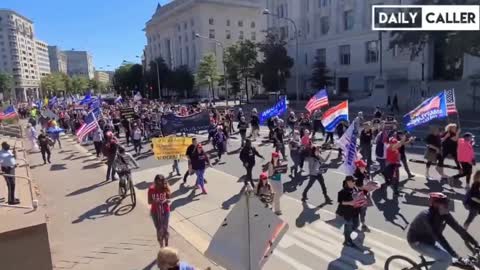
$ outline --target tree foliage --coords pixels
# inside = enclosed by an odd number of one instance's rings
[[[170,72],[170,75],[167,81],[168,88],[174,90],[177,94],[181,96],[188,97],[192,96],[194,92],[193,93],[195,83],[195,79],[193,74],[187,65],[182,65]]]
[[[69,77],[65,74],[61,73],[51,73],[42,78],[41,79],[41,84],[40,82],[41,88],[44,92],[45,91],[50,94],[55,95],[60,91],[65,91],[69,90],[68,87],[69,81],[70,81]]]
[[[217,70],[217,65],[215,57],[211,54],[208,54],[204,56],[199,65],[196,76],[196,84],[200,86],[204,86],[207,85],[211,88],[212,92],[212,98],[216,96],[214,94],[214,90],[213,86],[219,81],[220,77]]]
[[[166,82],[171,72],[170,68],[166,64],[163,58],[160,57],[149,63],[149,70],[145,74],[144,81],[148,88],[148,90],[152,92],[149,96],[157,98],[159,93],[158,87],[157,74],[157,63],[158,67],[160,82],[160,86],[162,90],[168,86]]]
[[[81,76],[74,76],[70,79],[69,84],[69,88],[70,92],[75,93],[79,93],[79,94],[83,93],[88,90],[89,90],[89,79],[85,77]]]
[[[125,94],[129,94],[133,91],[140,91],[143,87],[143,69],[142,65],[138,64],[134,64],[126,63],[115,70],[114,76],[115,86],[115,90],[119,93]]]
[[[292,58],[288,56],[287,51],[285,47],[286,43],[283,39],[272,33],[268,33],[264,42],[259,44],[259,50],[264,56],[263,61],[258,64],[256,69],[264,87],[269,92],[275,92],[285,88],[286,79],[290,77],[290,70],[293,66],[294,62]]]
[[[316,56],[315,61],[312,66],[312,73],[310,79],[310,84],[312,88],[316,89],[320,89],[324,87],[333,85],[333,78],[328,74],[330,74],[330,70],[326,67],[325,63],[318,57],[320,56]]]
[[[232,92],[237,93],[240,89],[240,80],[243,80],[245,92],[247,97],[247,102],[249,99],[249,81],[255,78],[256,73],[257,59],[258,55],[257,50],[257,45],[250,40],[246,40],[238,43],[231,46],[226,49],[225,60],[226,67],[227,71],[227,78],[231,85]]]
[[[434,45],[434,77],[440,79],[456,79],[462,76],[462,66],[464,53],[480,57],[480,31],[474,31],[395,31],[391,33],[390,49],[397,46],[401,49],[409,50],[412,58],[418,56],[422,51],[426,44],[430,43]],[[478,5],[478,0],[419,0],[414,4],[423,5]]]
[[[13,84],[13,80],[12,76],[6,73],[4,73],[0,72],[0,91],[1,93],[5,93],[12,88]]]

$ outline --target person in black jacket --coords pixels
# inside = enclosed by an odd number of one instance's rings
[[[354,194],[355,190],[355,179],[351,176],[347,176],[344,181],[343,189],[338,192],[338,201],[339,205],[335,213],[344,218],[345,223],[344,228],[344,241],[343,245],[351,247],[356,247],[356,245],[351,238],[351,234],[354,229],[354,222],[359,213],[357,208],[355,208]]]
[[[250,139],[247,139],[245,145],[242,149],[240,153],[240,159],[245,167],[247,172],[244,181],[245,186],[247,186],[249,181],[253,189],[255,186],[252,177],[252,172],[253,168],[255,165],[255,156],[257,156],[263,159],[264,159],[264,157],[258,153],[258,151],[253,147]]]
[[[452,258],[459,258],[458,254],[454,250],[443,235],[444,228],[448,225],[464,240],[467,245],[470,244],[479,249],[479,244],[455,219],[449,212],[449,200],[447,196],[442,193],[437,192],[429,193],[429,209],[423,211],[416,216],[410,225],[407,235],[407,240],[410,246],[416,251],[423,255],[433,258],[435,262],[430,269],[447,269],[452,263]],[[437,241],[442,248],[437,247]]]

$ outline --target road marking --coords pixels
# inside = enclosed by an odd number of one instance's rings
[[[286,254],[278,250],[274,250],[274,255],[283,261],[289,264],[295,268],[297,270],[313,270],[313,269],[303,264],[292,258]],[[283,242],[283,239],[282,240]]]

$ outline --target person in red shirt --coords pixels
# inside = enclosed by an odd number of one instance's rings
[[[151,214],[157,233],[157,238],[161,247],[168,246],[169,233],[168,230],[169,226],[170,206],[170,201],[169,200],[171,195],[170,190],[168,183],[163,175],[156,175],[153,184],[149,187],[148,192],[148,202],[151,206]]]
[[[401,146],[403,146],[406,142],[406,135],[399,141],[394,137],[389,138],[389,143],[387,147],[386,154],[386,165],[384,173],[386,181],[387,182],[381,186],[385,188],[385,185],[391,185],[394,191],[394,195],[399,195],[399,175],[400,161],[401,155],[399,150]]]

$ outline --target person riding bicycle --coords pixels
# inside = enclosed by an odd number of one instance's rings
[[[139,164],[137,162],[131,154],[125,151],[125,148],[119,146],[117,156],[115,160],[115,167],[118,175],[120,179],[119,184],[119,186],[123,188],[125,185],[125,177],[123,176],[131,176],[131,170],[129,165],[131,164],[135,166],[135,168],[139,168]]]
[[[434,258],[435,262],[430,269],[435,270],[441,269],[446,270],[452,263],[452,258],[456,258],[460,262],[464,262],[450,245],[443,235],[444,228],[448,225],[464,240],[466,244],[470,244],[478,249],[480,244],[461,226],[449,212],[449,200],[447,196],[442,193],[435,192],[429,194],[429,209],[423,211],[417,215],[410,225],[407,235],[407,240],[412,249],[428,257]],[[438,243],[441,247],[437,246]]]

